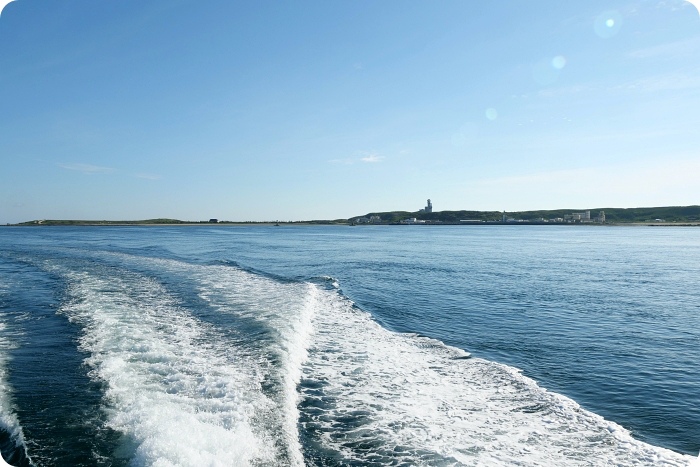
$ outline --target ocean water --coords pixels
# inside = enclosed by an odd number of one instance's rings
[[[700,450],[700,228],[528,226],[211,226],[186,227],[0,227],[0,451],[9,464],[25,466],[133,466],[550,465],[688,465]]]

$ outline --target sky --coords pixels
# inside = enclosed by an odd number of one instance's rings
[[[685,0],[489,1],[257,1],[253,2],[168,0],[16,0],[6,4],[0,15],[0,224],[43,219],[130,220],[160,218],[245,221],[335,219],[391,210],[417,211],[431,198],[435,210],[488,210],[583,209],[700,204],[700,13]]]

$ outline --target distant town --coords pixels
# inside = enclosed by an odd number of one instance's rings
[[[425,206],[414,212],[397,211],[372,213],[348,219],[349,225],[386,224],[413,225],[418,224],[445,224],[449,225],[482,224],[592,224],[601,225],[639,223],[658,225],[686,223],[691,224],[700,223],[700,206],[637,208],[604,208],[580,210],[567,209],[532,211],[501,212],[497,211],[435,211],[432,200],[428,199]]]
[[[460,219],[458,223],[597,223],[604,224],[606,221],[605,213],[602,209],[596,217],[591,217],[591,210],[580,212],[573,212],[562,217],[556,217],[546,218],[542,217],[530,219],[526,219],[511,217],[504,211],[499,219],[488,220],[482,219]],[[400,224],[436,224],[445,223],[445,221],[438,219],[426,219],[415,217],[408,217],[397,222]],[[364,218],[364,216],[352,219],[351,222],[357,224],[379,224],[384,223],[381,215],[374,214]],[[424,214],[433,214],[433,208],[432,202],[429,198],[425,207],[420,209],[418,212]],[[662,219],[654,219],[658,222],[666,222]],[[447,223],[454,224],[454,220],[451,220]]]

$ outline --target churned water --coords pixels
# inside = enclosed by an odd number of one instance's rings
[[[26,466],[317,465],[688,465],[700,447],[700,228],[526,226],[195,226],[191,227],[41,227],[0,229],[0,451],[9,464]]]

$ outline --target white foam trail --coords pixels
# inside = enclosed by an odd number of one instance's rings
[[[624,428],[584,409],[568,398],[545,390],[514,368],[475,358],[461,358],[457,350],[430,339],[390,332],[373,321],[368,314],[353,307],[351,302],[333,291],[321,291],[323,304],[313,318],[314,332],[301,388],[306,405],[304,423],[311,433],[322,433],[317,441],[324,450],[337,453],[346,463],[362,463],[422,465],[630,465],[687,465],[691,458],[635,440]]]
[[[16,447],[22,446],[26,452],[26,446],[22,429],[13,407],[12,398],[12,389],[8,381],[8,377],[7,364],[9,359],[8,352],[16,347],[14,340],[8,331],[7,325],[2,321],[0,321],[0,428],[9,434]],[[0,455],[0,465],[4,462]]]
[[[298,407],[299,395],[297,389],[302,373],[302,365],[306,361],[308,343],[311,330],[311,319],[318,305],[318,288],[311,284],[289,283],[285,284],[229,267],[207,267],[200,271],[199,279],[202,284],[200,296],[223,313],[231,313],[261,321],[277,334],[265,349],[267,353],[271,352],[279,358],[282,390],[280,396],[281,414],[285,443],[288,448],[290,464],[298,466],[305,465],[299,440],[298,421],[299,416]]]
[[[195,465],[220,466],[262,464],[271,465],[276,462],[274,440],[263,430],[258,429],[256,419],[274,416],[274,405],[260,390],[261,377],[255,363],[236,353],[214,331],[193,318],[169,299],[161,285],[147,278],[121,271],[116,274],[60,270],[69,282],[70,301],[59,310],[84,328],[79,347],[91,354],[86,360],[91,369],[90,376],[106,383],[105,402],[109,426],[125,435],[124,456],[133,456],[129,464],[154,466]]]
[[[7,365],[8,357],[7,352],[13,348],[10,340],[6,334],[7,326],[0,320],[0,429],[4,429],[14,437],[20,436],[20,430],[18,421],[16,415],[13,413],[11,399],[10,400],[11,389],[7,381]]]
[[[277,407],[274,417],[265,420],[266,429],[278,437],[278,449],[283,451],[284,463],[295,466],[305,465],[302,450],[299,440],[298,411],[299,394],[297,388],[302,372],[302,365],[307,357],[308,342],[312,327],[311,319],[318,305],[318,288],[312,284],[293,282],[286,283],[274,280],[233,267],[195,265],[172,260],[148,258],[110,252],[107,256],[118,257],[122,262],[162,268],[172,274],[182,274],[199,285],[199,295],[213,308],[224,314],[229,314],[253,320],[265,326],[274,335],[269,339],[254,343],[259,349],[256,360],[260,374],[267,380],[277,380],[280,387],[275,396]]]

